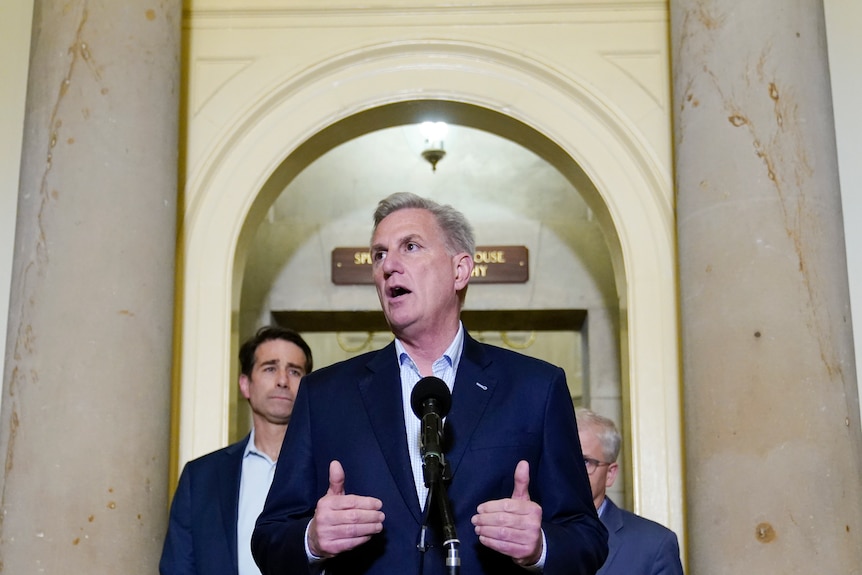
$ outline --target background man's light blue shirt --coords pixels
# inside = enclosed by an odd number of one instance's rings
[[[255,523],[262,510],[275,473],[276,463],[266,454],[256,449],[254,444],[255,433],[253,428],[243,454],[238,505],[237,534],[237,548],[238,570],[239,575],[262,575],[251,554],[250,542]]]

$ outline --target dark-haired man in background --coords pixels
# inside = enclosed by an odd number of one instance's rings
[[[285,432],[289,424],[300,379],[312,370],[312,351],[299,333],[286,328],[265,326],[241,346],[239,356],[241,371],[239,386],[251,409],[253,426],[249,435],[239,442],[191,461],[184,467],[171,507],[169,524],[159,568],[161,575],[260,575],[250,553],[250,539],[256,519],[261,510],[275,471]]]

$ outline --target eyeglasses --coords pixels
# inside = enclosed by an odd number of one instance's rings
[[[603,462],[592,458],[584,457],[584,462],[588,475],[592,475],[599,467],[604,466],[608,466],[613,462]]]

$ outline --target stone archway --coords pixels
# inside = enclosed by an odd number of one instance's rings
[[[670,178],[635,136],[636,130],[608,108],[587,87],[542,66],[509,53],[475,45],[426,43],[374,46],[335,59],[274,86],[263,100],[252,102],[226,133],[215,139],[188,181],[185,234],[178,460],[182,462],[223,445],[227,438],[232,349],[242,265],[249,233],[278,189],[312,160],[342,140],[388,125],[395,125],[418,106],[443,106],[463,116],[461,122],[505,136],[538,153],[570,178],[590,183],[587,199],[602,224],[611,250],[620,298],[624,388],[627,392],[630,419],[634,501],[638,510],[682,532],[682,482],[673,215]],[[247,81],[242,72],[231,83]]]

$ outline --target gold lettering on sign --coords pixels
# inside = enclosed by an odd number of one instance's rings
[[[523,283],[529,280],[528,249],[524,246],[482,246],[475,249],[473,271],[471,277],[472,283]],[[358,285],[373,284],[371,253],[366,247],[339,247],[332,250],[331,273],[333,283],[340,285]]]
[[[487,277],[488,265],[486,264],[479,264],[475,265],[471,274],[471,277]]]
[[[502,264],[506,263],[505,255],[505,251],[485,251],[479,250],[474,256],[474,262],[478,264],[486,263],[491,264]]]

